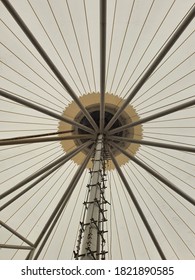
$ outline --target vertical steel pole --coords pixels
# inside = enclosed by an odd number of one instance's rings
[[[101,0],[100,3],[100,133],[103,133],[105,121],[105,86],[106,68],[106,24],[107,4],[107,0]]]
[[[102,162],[101,158],[103,149],[103,135],[100,134],[98,137],[95,151],[93,168],[91,171],[91,181],[89,185],[90,189],[90,192],[87,205],[87,211],[84,224],[85,228],[83,237],[83,241],[81,250],[82,260],[90,260],[97,259],[100,251],[99,234],[98,223],[99,225],[99,208],[98,201],[100,201],[101,193],[100,184],[101,186],[101,178]]]

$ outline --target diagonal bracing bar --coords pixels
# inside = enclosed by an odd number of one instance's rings
[[[175,32],[168,41],[156,57],[140,80],[134,88],[130,93],[128,97],[120,107],[116,113],[107,125],[104,131],[108,131],[121,114],[141,88],[145,83],[149,77],[153,72],[168,52],[181,35],[183,32],[194,18],[195,14],[195,6],[193,5],[189,12],[187,14],[185,18]]]
[[[0,96],[2,96],[6,98],[16,102],[23,105],[40,112],[44,114],[48,115],[55,118],[56,119],[61,120],[67,123],[72,124],[72,125],[80,128],[90,133],[94,134],[94,131],[91,129],[79,123],[78,123],[71,119],[67,117],[63,116],[60,115],[47,109],[37,105],[32,102],[30,102],[24,99],[13,95],[2,90],[0,90]]]
[[[100,0],[100,133],[103,133],[105,120],[105,85],[106,67],[106,24],[107,4],[107,0]]]
[[[166,258],[157,239],[156,239],[155,235],[152,230],[139,204],[129,185],[129,184],[124,176],[124,175],[117,162],[110,148],[109,146],[108,149],[111,159],[113,162],[123,182],[125,187],[131,198],[142,220],[153,242],[159,254],[164,261]]]
[[[62,131],[49,133],[39,134],[32,134],[34,135],[30,134],[32,135],[23,136],[19,137],[21,136],[11,138],[1,139],[4,140],[10,140],[10,139],[14,140],[18,139],[16,140],[23,139],[34,138],[41,137],[50,136],[64,134],[72,132],[74,132],[74,130],[68,130],[66,131]]]
[[[25,259],[26,260],[32,260],[33,259],[34,251],[35,253],[35,248],[33,248],[29,253]]]
[[[15,230],[2,221],[0,221],[0,225],[2,226],[12,233],[27,244],[31,247],[34,247],[32,242],[31,242]]]
[[[64,162],[69,160],[83,149],[91,144],[91,142],[90,140],[76,148],[72,151],[69,152],[63,156],[49,164],[45,167],[31,175],[26,178],[17,184],[13,187],[6,191],[2,194],[0,195],[0,199],[1,199],[7,196],[13,192],[17,190],[26,184],[44,173],[60,163],[61,162],[66,163]]]
[[[31,138],[25,139],[27,138],[22,139],[22,137],[19,139],[11,139],[13,138],[7,139],[0,139],[0,146],[12,145],[23,144],[38,143],[45,142],[60,141],[64,140],[62,141],[77,139],[92,139],[93,137],[93,135],[89,134],[82,134],[80,135],[72,135],[64,136],[54,137],[34,138],[35,137]]]
[[[97,130],[98,129],[96,124],[92,117],[91,117],[89,113],[83,105],[78,98],[76,94],[64,78],[45,51],[36,39],[32,33],[22,19],[8,0],[1,0],[4,5],[18,24],[23,31],[34,46],[42,57],[64,87],[69,94],[78,106],[89,121],[95,130]]]
[[[19,250],[17,249],[26,250],[33,250],[34,248],[29,246],[17,245],[12,245],[4,244],[0,244],[0,248],[9,249],[15,249]]]
[[[169,149],[181,151],[185,151],[195,153],[195,148],[193,147],[184,146],[180,145],[169,144],[156,142],[152,141],[141,140],[128,138],[125,137],[111,136],[107,138],[110,140],[121,142],[122,141],[126,142],[139,144],[148,146],[152,146],[156,147]]]
[[[119,146],[116,144],[112,142],[110,142],[111,145],[119,150],[126,156],[134,162],[145,170],[156,178],[171,189],[193,205],[195,205],[195,199],[194,199],[190,196],[184,192],[176,186],[166,178],[141,161],[135,157],[130,154],[130,153],[123,149]]]
[[[152,115],[141,119],[135,122],[133,122],[129,124],[124,125],[120,127],[109,131],[108,135],[115,134],[117,132],[119,132],[128,128],[136,126],[147,122],[173,113],[178,111],[195,105],[195,99],[192,100],[187,102],[186,102],[177,106],[175,106],[171,108]]]

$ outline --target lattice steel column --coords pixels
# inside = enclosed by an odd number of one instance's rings
[[[75,254],[75,259],[88,260],[95,260],[100,259],[105,259],[105,254],[108,253],[104,251],[104,247],[105,243],[104,234],[107,231],[104,231],[104,223],[106,222],[105,213],[105,205],[107,202],[104,197],[105,183],[105,159],[104,152],[103,135],[99,135],[97,141],[96,147],[93,160],[93,167],[90,173],[90,183],[87,185],[88,189],[88,193],[85,203],[84,201],[85,209],[79,232],[78,241]]]

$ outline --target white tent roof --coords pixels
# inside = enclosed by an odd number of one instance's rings
[[[11,3],[42,47],[66,80],[78,97],[89,93],[100,92],[100,22],[99,1],[82,0],[62,1],[47,0],[40,1],[12,0]],[[193,0],[159,1],[107,0],[106,48],[106,92],[114,94],[126,99],[158,53],[194,4]],[[6,92],[61,115],[72,99],[5,7],[2,2],[0,4],[1,24],[1,89]],[[195,259],[195,206],[135,163],[130,160],[121,168],[149,223],[167,259]],[[195,105],[147,122],[143,124],[143,140],[192,148],[192,151],[155,147],[142,144],[135,157],[159,173],[191,198],[195,197],[194,181],[195,165],[194,151],[195,147]],[[194,21],[192,21],[184,31],[149,78],[143,85],[131,102],[141,119],[151,115],[195,99],[194,91]],[[12,233],[5,225],[17,232],[34,244],[49,217],[68,186],[78,166],[70,159],[68,162],[1,211],[1,213],[0,244],[30,246]],[[108,207],[106,227],[108,231],[105,248],[108,252],[106,259],[160,259],[159,255],[143,223],[116,170],[108,172],[106,199],[112,204]],[[0,146],[0,193],[4,193],[32,174],[65,154],[59,142],[53,142]],[[40,259],[72,259],[76,244],[79,226],[83,211],[83,203],[89,178],[88,170],[86,169],[67,205],[39,256]],[[59,120],[15,102],[0,95],[0,139],[58,132]],[[0,259],[25,259],[30,250],[0,248]],[[28,183],[2,199],[0,208],[31,184]]]

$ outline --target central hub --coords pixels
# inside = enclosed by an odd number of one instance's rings
[[[122,139],[122,137],[130,139],[142,139],[142,128],[141,124],[131,128],[125,129],[112,135],[108,140],[107,136],[107,132],[105,133],[103,132],[104,137],[103,138],[105,142],[109,144],[110,141],[116,142],[119,146],[125,150],[128,150],[133,157],[137,152],[140,145],[136,143],[131,143]],[[99,128],[100,126],[100,93],[88,93],[90,94],[85,94],[78,98],[93,119]],[[105,117],[104,119],[106,128],[107,125],[116,113],[125,100],[113,94],[107,93],[105,95]],[[74,101],[65,108],[65,109],[62,115],[68,117],[81,124],[85,126],[94,130],[91,124],[83,113]],[[121,127],[122,126],[139,120],[139,116],[136,111],[132,105],[128,105],[123,111],[109,130]],[[88,140],[79,138],[75,139],[73,138],[67,141],[61,141],[61,145],[65,153],[70,151],[80,146]],[[60,132],[69,130],[73,130],[70,135],[78,135],[87,134],[87,132],[82,129],[67,123],[60,120],[58,130]],[[128,158],[118,150],[116,148],[112,148],[112,152],[120,167],[121,166],[128,162]],[[81,151],[73,157],[73,161],[77,164],[81,164],[91,149],[92,145]],[[108,153],[107,163],[108,161],[107,169],[111,170],[115,168],[112,162],[109,158],[109,154]],[[121,137],[120,141],[113,140],[112,136],[116,136]],[[88,168],[92,168],[92,161],[90,161],[87,166]],[[98,130],[94,132],[96,136],[100,133]]]
[[[93,119],[98,127],[100,127],[100,112],[101,111],[98,110],[90,112],[90,114]],[[106,111],[105,112],[105,128],[107,125],[113,117],[114,115],[113,113]],[[86,117],[85,116],[81,119],[80,123],[88,127],[93,129],[92,125],[90,123]],[[119,127],[122,126],[122,123],[117,119],[115,123],[112,125],[111,129],[114,129]],[[78,132],[81,134],[86,134],[86,131],[82,130],[83,129],[78,129]],[[122,136],[122,132],[118,132],[120,133],[113,134],[116,136]]]
[[[95,104],[85,107],[99,128],[100,126],[100,105],[98,104]],[[126,112],[123,112],[119,117],[114,123],[110,129],[111,130],[122,126],[132,121]],[[111,104],[106,104],[105,107],[105,128],[115,114],[118,108],[117,108]],[[77,115],[75,119],[75,121],[79,122],[81,124],[93,129],[92,125],[83,113],[81,110]],[[130,128],[117,133],[113,134],[114,136],[127,137],[131,137],[133,134],[134,128]],[[116,140],[116,142],[121,148],[126,149],[129,145],[129,143],[127,142],[122,141],[118,142]],[[76,145],[78,146],[87,141],[86,139],[78,139],[74,140]],[[83,130],[79,128],[75,128],[75,130],[74,134],[86,134],[86,131]],[[112,151],[114,155],[116,155],[120,153],[120,151],[118,151],[113,147],[112,146]],[[85,154],[88,154],[89,150],[90,150],[91,146],[88,147],[84,149]]]

